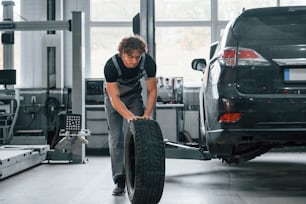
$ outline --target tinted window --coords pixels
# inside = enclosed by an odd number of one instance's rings
[[[234,27],[234,34],[238,40],[253,40],[257,39],[266,40],[275,40],[286,39],[298,40],[300,39],[305,40],[306,36],[306,11],[302,12],[292,12],[282,13],[276,14],[278,13],[273,13],[270,15],[260,15],[261,13],[256,16],[241,16]]]

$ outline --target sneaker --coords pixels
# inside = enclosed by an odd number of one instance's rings
[[[118,183],[117,183],[115,188],[112,193],[112,195],[116,196],[120,196],[125,194],[125,184],[120,182]]]

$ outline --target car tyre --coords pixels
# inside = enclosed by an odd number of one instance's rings
[[[162,196],[164,186],[165,174],[165,147],[161,130],[157,122],[153,120],[136,120],[129,123],[129,127],[125,139],[125,162],[126,180],[128,197],[132,204],[155,204],[159,202]]]

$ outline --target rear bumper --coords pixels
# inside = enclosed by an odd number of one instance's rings
[[[281,145],[306,145],[306,128],[271,128],[267,129],[224,129],[208,130],[206,136],[206,140],[210,153],[218,155],[230,155],[234,147],[244,143],[263,143]]]
[[[207,130],[205,135],[208,148],[211,153],[222,155],[228,155],[232,153],[234,148],[241,144],[250,143],[262,143],[286,145],[306,145],[306,94],[244,94],[238,91],[236,86],[231,85],[218,84],[218,86],[213,86],[207,87],[204,98],[205,112],[205,125]],[[241,115],[238,121],[226,122],[223,123],[219,121],[220,117],[227,113],[240,113]]]

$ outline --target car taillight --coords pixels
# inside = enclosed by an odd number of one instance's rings
[[[221,58],[224,63],[229,66],[231,65],[235,65],[236,63],[236,50],[232,49],[226,49],[228,50],[224,50],[222,54]]]
[[[267,60],[254,50],[245,48],[238,48],[238,52],[236,48],[226,48],[221,55],[221,59],[223,63],[224,63],[228,66],[238,65],[243,66],[269,66],[270,64]]]
[[[222,115],[221,115],[219,119],[219,122],[222,123],[233,123],[238,121],[241,117],[241,113],[226,113]]]

